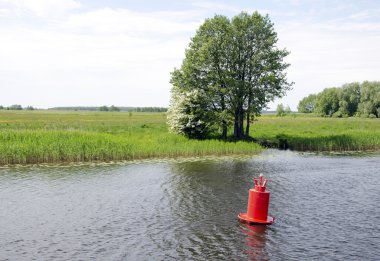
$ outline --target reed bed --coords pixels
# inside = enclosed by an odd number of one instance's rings
[[[169,133],[166,124],[166,116],[161,113],[130,113],[84,112],[54,112],[34,111],[32,112],[0,112],[0,164],[21,164],[59,162],[77,162],[100,161],[127,160],[154,158],[169,158],[220,155],[249,154],[255,154],[262,150],[261,146],[252,142],[227,142],[216,140],[190,140],[181,136]]]
[[[0,165],[11,164],[45,163],[56,162],[76,162],[129,160],[155,158],[166,158],[234,155],[238,154],[245,155],[256,154],[263,149],[259,144],[271,147],[280,147],[303,151],[364,151],[380,149],[380,120],[355,118],[337,119],[301,116],[289,117],[261,116],[252,126],[251,136],[257,139],[258,143],[245,141],[233,142],[226,142],[215,139],[203,140],[192,140],[168,132],[165,113],[157,113],[87,112],[21,111],[0,111]]]
[[[281,117],[270,116],[260,117],[258,121],[254,123],[251,135],[258,138],[261,143],[268,144],[277,147],[286,147],[293,150],[302,151],[373,151],[380,150],[380,119],[346,118],[332,118],[310,117],[305,117],[305,115]]]

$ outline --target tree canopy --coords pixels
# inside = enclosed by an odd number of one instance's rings
[[[370,82],[366,81],[360,84],[356,82],[347,84],[345,84],[339,88],[327,88],[317,94],[312,94],[304,98],[299,102],[298,111],[307,113],[312,112],[321,114],[323,116],[344,117],[351,116],[374,117],[380,117],[380,82]]]
[[[172,131],[196,138],[202,138],[219,129],[223,138],[227,138],[227,129],[229,125],[234,125],[234,138],[239,139],[249,135],[250,123],[255,115],[259,115],[262,109],[276,97],[282,97],[292,84],[287,81],[285,70],[290,65],[283,60],[290,53],[285,49],[279,49],[276,44],[278,40],[273,25],[268,16],[264,16],[256,12],[250,14],[243,12],[231,19],[221,15],[217,15],[203,23],[191,40],[181,67],[173,71],[171,76],[172,90],[171,102],[168,115],[168,121]]]

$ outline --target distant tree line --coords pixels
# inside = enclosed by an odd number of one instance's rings
[[[99,107],[99,110],[102,111],[109,111],[113,112],[120,111],[120,108],[116,107],[117,106],[112,105],[109,107],[104,105],[104,106]]]
[[[91,106],[72,106],[68,107],[56,107],[48,108],[48,110],[54,110],[71,111],[98,111],[99,109],[99,107]]]
[[[36,109],[32,106],[28,106],[24,108],[21,105],[15,104],[8,107],[5,107],[1,105],[0,106],[0,110],[34,110]]]
[[[118,111],[139,112],[166,112],[168,108],[162,107],[117,107],[113,105],[109,106],[104,105],[99,107],[93,106],[82,106],[62,107],[53,107],[48,109],[51,110],[56,110],[75,111]]]
[[[298,111],[304,113],[317,113],[323,116],[334,117],[344,117],[355,116],[375,118],[380,118],[380,82],[374,81],[372,82],[366,81],[362,83],[353,83],[345,84],[338,88],[326,88],[321,92],[316,94],[312,94],[302,99],[298,105]]]
[[[131,108],[127,111],[143,112],[165,112],[169,109],[168,108],[162,107],[133,107],[135,108]]]

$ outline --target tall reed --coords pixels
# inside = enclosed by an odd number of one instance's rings
[[[238,142],[234,143],[215,140],[190,140],[184,137],[169,133],[166,124],[166,119],[162,113],[135,113],[131,116],[127,113],[100,113],[96,112],[78,113],[69,112],[65,113],[42,112],[0,113],[0,164],[21,164],[47,162],[72,162],[95,161],[127,160],[169,157],[187,157],[213,155],[254,154],[262,149],[257,143]]]

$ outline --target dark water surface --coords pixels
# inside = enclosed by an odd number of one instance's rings
[[[229,158],[100,165],[70,166],[39,166],[0,168],[0,260],[234,260],[380,260],[380,156],[321,156],[282,151],[269,150],[258,156],[246,159]],[[246,210],[248,190],[252,185],[251,178],[262,173],[271,180],[267,187],[271,193],[270,214],[276,216],[276,223],[270,227],[244,225],[238,222],[237,214]]]

